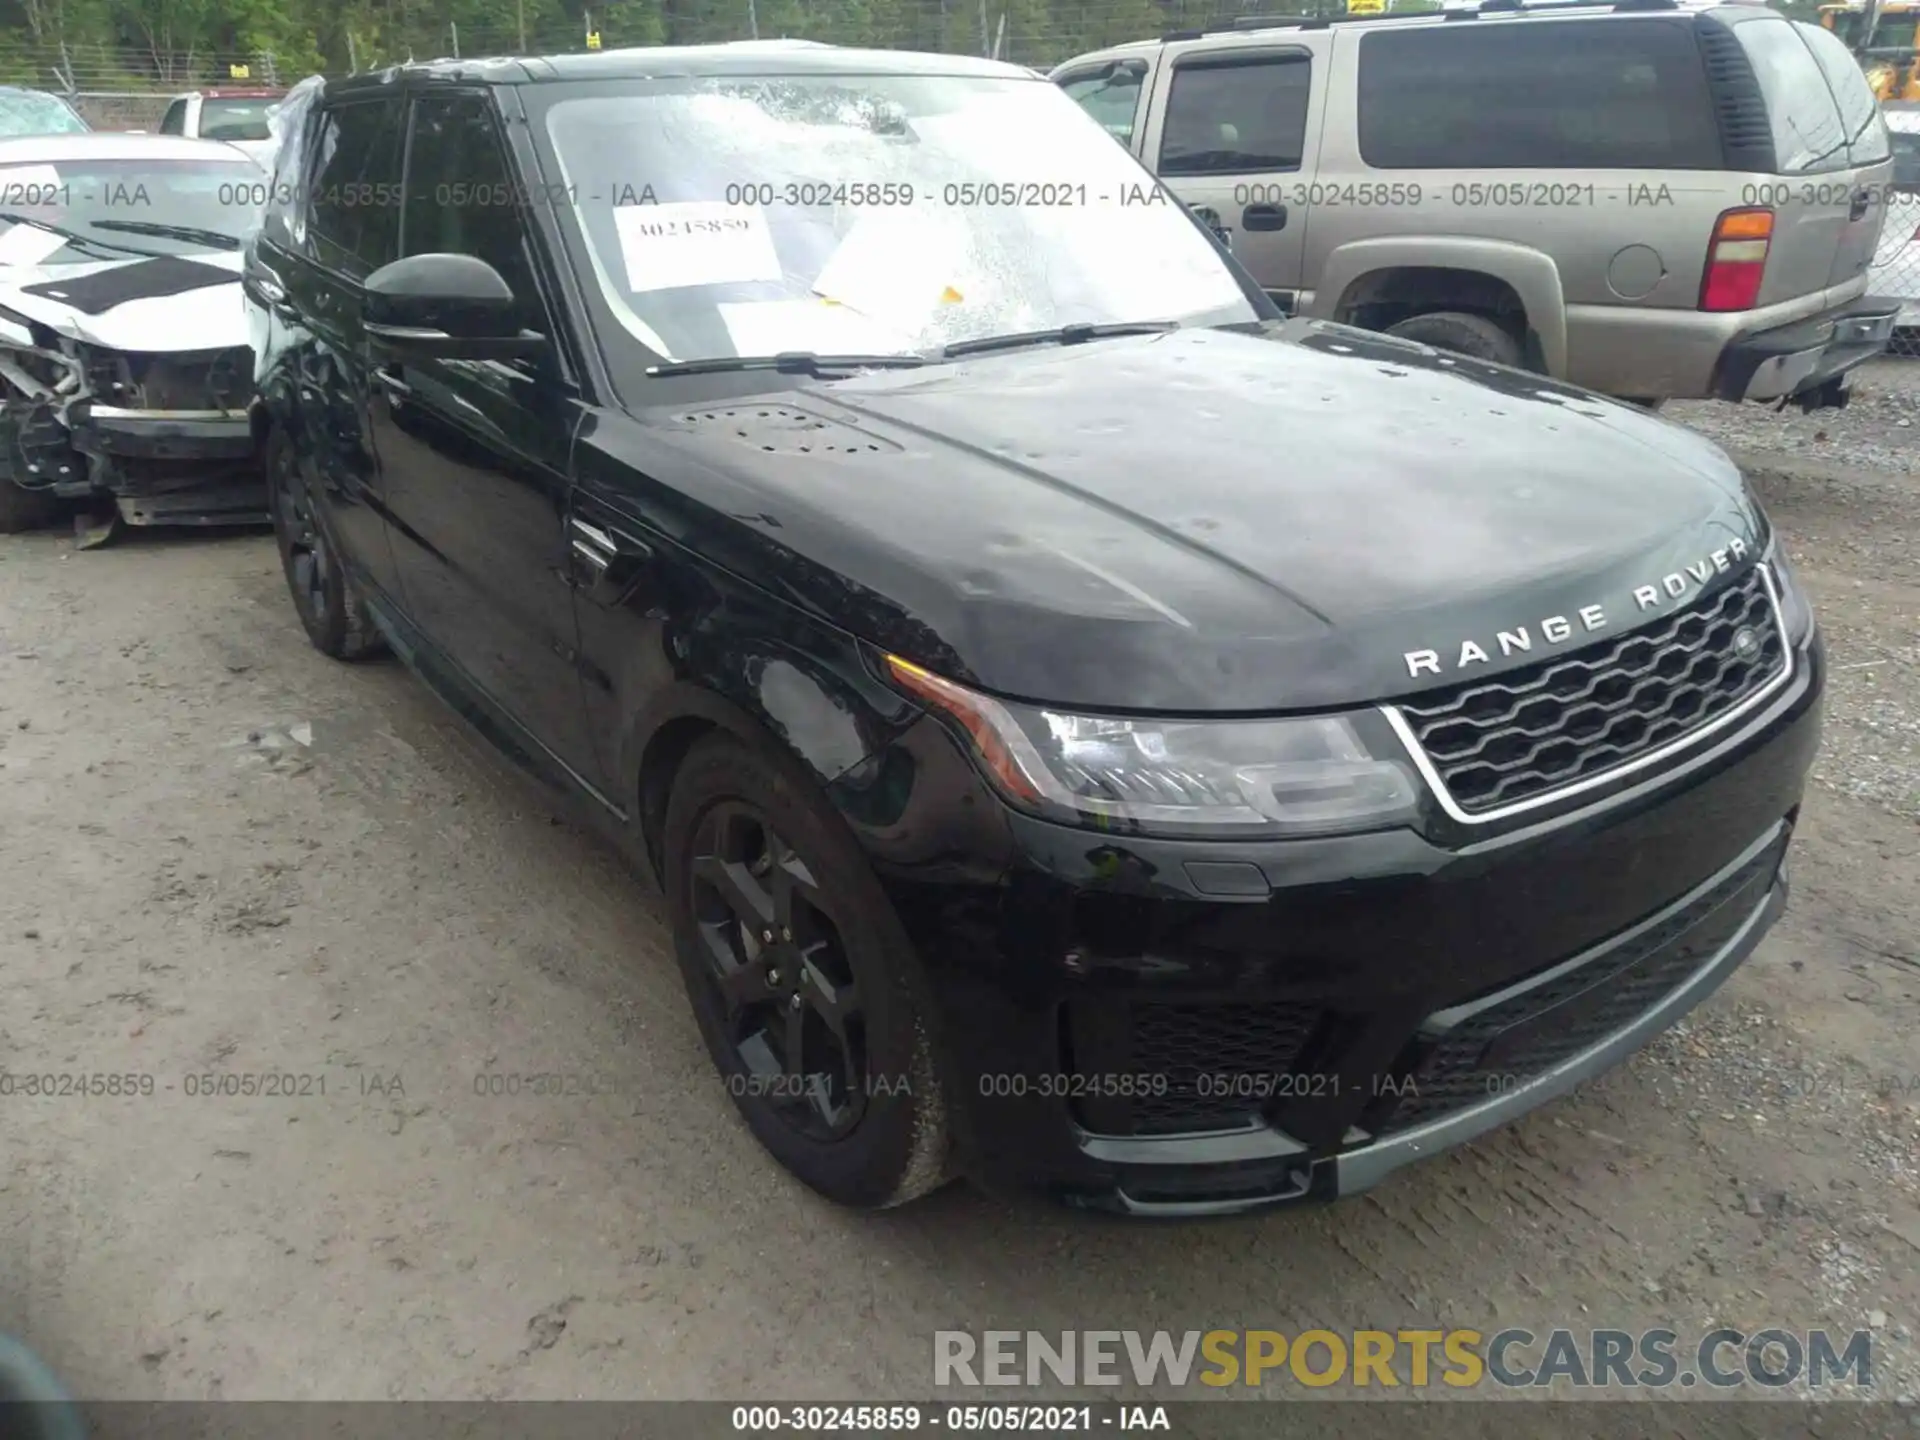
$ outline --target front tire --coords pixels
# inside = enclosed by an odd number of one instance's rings
[[[0,534],[23,533],[49,525],[57,515],[59,507],[56,499],[50,495],[26,489],[5,478],[0,478]]]
[[[1385,333],[1470,357],[1519,368],[1523,366],[1522,347],[1518,339],[1491,319],[1472,313],[1439,311],[1412,317],[1388,328]]]
[[[270,433],[263,461],[276,540],[295,608],[312,644],[323,653],[344,661],[356,661],[378,654],[386,648],[363,597],[346,571],[317,514],[290,437],[276,425]]]
[[[783,753],[718,733],[692,748],[675,778],[662,831],[663,872],[677,955],[699,1027],[725,1085],[756,1138],[794,1175],[826,1197],[851,1207],[874,1210],[904,1203],[937,1188],[949,1177],[946,1111],[909,939],[858,845],[812,783]]]

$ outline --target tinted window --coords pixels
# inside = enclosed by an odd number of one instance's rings
[[[400,101],[378,100],[340,106],[323,114],[310,168],[309,223],[318,260],[355,276],[363,276],[396,257],[400,210],[399,203]]]
[[[1116,68],[1110,72],[1105,69],[1078,77],[1065,77],[1059,83],[1067,95],[1121,142],[1130,143],[1140,90],[1146,67],[1136,65]]]
[[[1887,131],[1877,100],[1857,61],[1837,38],[1817,26],[1798,24],[1796,28],[1823,71],[1840,114],[1843,131],[1849,140],[1851,160],[1854,165],[1870,165],[1886,159],[1891,151]]]
[[[203,101],[198,133],[205,138],[226,141],[264,141],[271,137],[268,114],[276,102],[270,98],[216,98]]]
[[[1722,164],[1722,150],[1699,51],[1687,24],[1661,20],[1611,20],[1601,23],[1533,18],[1379,32],[1361,38],[1358,93],[1360,150],[1368,165],[1379,168],[1714,169]]]
[[[1747,54],[1766,100],[1780,174],[1810,173],[1844,168],[1850,163],[1843,123],[1824,72],[1791,23],[1769,19],[1749,19],[1732,27]]]
[[[1308,56],[1297,55],[1228,61],[1187,62],[1176,66],[1163,124],[1159,169],[1165,175],[1198,175],[1298,169],[1302,159],[1311,74]]]
[[[1894,132],[1891,136],[1894,165],[1893,185],[1904,190],[1920,191],[1920,132]]]
[[[415,102],[408,169],[404,254],[459,253],[481,258],[499,272],[532,315],[537,295],[525,249],[525,230],[515,198],[517,187],[486,97],[462,94],[432,97]]]
[[[159,134],[180,135],[184,133],[185,118],[187,102],[183,100],[176,100],[169,105],[159,127]]]

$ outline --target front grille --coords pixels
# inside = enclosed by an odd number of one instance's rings
[[[1560,1064],[1632,1022],[1714,958],[1767,895],[1784,855],[1785,836],[1656,925],[1583,965],[1571,966],[1510,998],[1470,1014],[1432,1041],[1416,1041],[1415,1054],[1390,1090],[1402,1097],[1389,1114],[1370,1116],[1371,1124],[1387,1134],[1411,1128],[1459,1109],[1499,1097],[1517,1083]]]
[[[1106,1106],[1100,1120],[1082,1110],[1091,1128],[1135,1134],[1162,1134],[1238,1128],[1252,1121],[1283,1092],[1321,1014],[1317,1008],[1284,1002],[1238,1003],[1178,1003],[1135,1001],[1128,1005],[1124,1021],[1125,1060],[1078,1055],[1081,1070],[1105,1072],[1114,1066],[1145,1081],[1119,1106]],[[1099,1083],[1099,1075],[1088,1074],[1089,1083]]]
[[[1456,805],[1469,815],[1491,812],[1596,776],[1667,744],[1734,710],[1783,673],[1787,652],[1760,565],[1738,580],[1646,627],[1522,669],[1424,694],[1397,707]],[[1740,654],[1734,640],[1745,629],[1757,642],[1749,654]]]

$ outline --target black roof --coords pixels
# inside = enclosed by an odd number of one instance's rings
[[[779,42],[736,42],[711,45],[631,48],[535,57],[452,58],[409,63],[328,82],[328,93],[341,94],[392,85],[458,81],[503,84],[735,75],[822,74],[877,75],[947,75],[1041,79],[1022,66],[958,55],[896,50],[874,50]]]

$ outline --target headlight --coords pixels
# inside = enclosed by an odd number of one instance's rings
[[[885,657],[894,680],[959,725],[998,791],[1015,806],[1068,823],[1104,829],[1198,837],[1323,834],[1374,828],[1413,820],[1417,797],[1412,777],[1400,761],[1371,755],[1350,721],[1340,717],[1257,720],[1102,717],[1000,701],[944,679],[896,656]]]
[[[1771,568],[1780,597],[1782,616],[1789,644],[1801,642],[1811,633],[1815,623],[1809,600],[1786,556],[1776,534],[1764,553],[1763,562]]]

